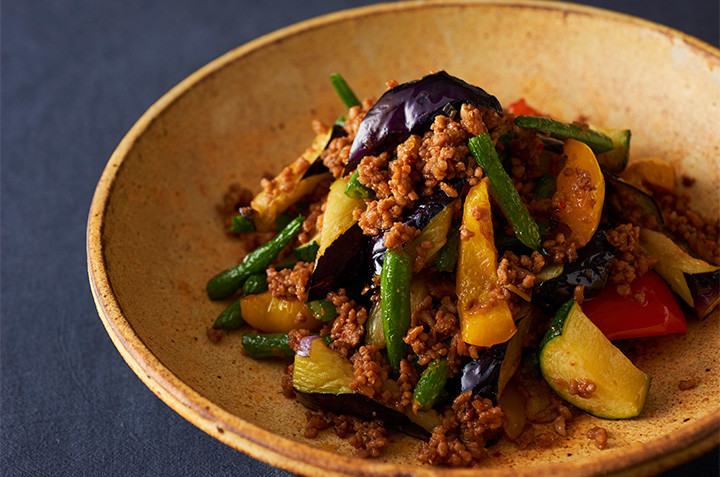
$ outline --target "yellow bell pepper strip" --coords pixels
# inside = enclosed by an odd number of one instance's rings
[[[494,243],[490,201],[488,192],[489,180],[485,177],[481,182],[470,189],[466,198],[463,213],[463,224],[465,228],[465,235],[471,235],[465,241],[461,238],[457,271],[456,287],[458,298],[458,309],[463,340],[467,343],[478,346],[487,347],[508,341],[517,331],[512,315],[507,302],[493,297],[493,290],[497,285],[497,253]]]
[[[564,154],[567,158],[564,166],[557,178],[556,190],[552,198],[552,202],[555,209],[555,217],[570,228],[572,232],[571,239],[575,241],[578,247],[582,247],[589,242],[598,227],[601,217],[605,194],[605,180],[594,153],[586,144],[569,138],[566,142],[564,149]]]
[[[255,328],[267,333],[286,333],[296,328],[314,329],[320,325],[320,321],[315,318],[305,303],[297,300],[289,300],[273,297],[269,291],[259,294],[247,295],[240,300],[241,314],[245,321]],[[296,319],[301,313],[305,320],[300,324]]]

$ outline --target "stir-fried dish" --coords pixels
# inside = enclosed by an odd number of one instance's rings
[[[331,127],[315,120],[316,137],[309,149],[272,179],[262,179],[259,194],[233,184],[220,207],[228,230],[249,252],[242,261],[208,280],[208,297],[229,303],[207,334],[214,342],[230,330],[240,329],[244,351],[253,359],[285,358],[290,366],[280,384],[285,395],[308,407],[305,434],[310,439],[328,427],[349,440],[361,456],[380,456],[391,432],[398,431],[419,438],[418,460],[429,464],[471,466],[488,456],[487,448],[503,437],[520,446],[548,446],[566,434],[566,424],[581,412],[608,419],[634,418],[642,413],[652,381],[612,341],[686,332],[686,316],[706,320],[720,300],[718,226],[688,208],[691,179],[676,173],[672,165],[657,158],[629,159],[631,131],[590,126],[581,117],[570,124],[540,113],[520,99],[504,109],[494,96],[442,71],[405,84],[391,81],[380,99],[359,101],[342,77],[333,74],[331,82],[348,108]],[[600,424],[586,434],[600,449],[607,445],[607,433]]]

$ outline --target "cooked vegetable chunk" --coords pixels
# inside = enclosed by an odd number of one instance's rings
[[[612,419],[620,419],[638,416],[643,410],[650,385],[650,378],[636,367],[626,356],[621,353],[585,315],[578,304],[572,300],[561,307],[557,313],[540,345],[540,368],[543,376],[549,385],[564,399],[575,406],[598,417]]]
[[[305,303],[295,300],[289,300],[273,297],[269,291],[259,294],[248,295],[240,300],[242,315],[246,322],[255,328],[268,333],[286,333],[293,329],[300,327],[312,329],[318,326],[320,322],[314,318]],[[298,322],[297,320],[298,315],[302,315],[304,322]]]
[[[457,272],[456,286],[458,298],[458,309],[463,340],[477,346],[488,347],[508,341],[517,331],[511,312],[506,301],[496,299],[493,295],[493,290],[497,285],[497,254],[494,243],[490,201],[488,191],[489,181],[485,177],[480,183],[472,187],[468,193],[463,210],[463,222],[466,232],[467,240],[461,240]]]
[[[564,167],[558,176],[556,184],[556,191],[551,199],[556,210],[555,215],[559,221],[567,225],[572,230],[572,238],[580,248],[588,243],[594,234],[600,222],[605,196],[605,180],[596,158],[591,149],[581,142],[570,139],[565,143],[564,154],[567,158]]]

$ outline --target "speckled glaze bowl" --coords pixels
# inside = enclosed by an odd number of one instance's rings
[[[328,82],[328,74],[340,71],[360,96],[380,94],[389,78],[404,82],[441,68],[489,91],[506,104],[522,96],[542,111],[569,120],[581,114],[594,124],[632,129],[632,156],[662,156],[698,180],[693,189],[705,214],[717,216],[720,152],[720,51],[682,33],[632,17],[566,3],[542,2],[473,2],[447,1],[387,4],[337,13],[288,27],[233,50],[190,76],[153,105],[122,140],[102,175],[90,210],[87,247],[90,283],[102,322],[124,359],[153,392],[186,419],[226,444],[271,464],[300,474],[411,475],[476,475],[478,471],[435,468],[416,464],[416,440],[396,434],[383,459],[363,461],[353,457],[352,447],[329,432],[314,441],[302,437],[306,413],[300,404],[282,397],[279,382],[285,366],[280,362],[254,361],[241,354],[240,333],[230,334],[217,346],[207,341],[206,330],[226,304],[209,301],[204,290],[207,279],[239,259],[238,244],[224,236],[215,208],[230,183],[239,182],[257,190],[259,179],[295,159],[312,141],[311,120],[316,117],[331,123],[344,109]],[[652,474],[697,456],[718,444],[720,423],[720,330],[717,313],[701,323],[691,319],[687,335],[655,339],[636,364],[654,378],[644,414],[630,421],[601,421],[585,415],[572,424],[569,438],[550,448],[520,450],[502,441],[482,466],[485,476],[533,475]],[[609,448],[600,452],[584,435],[597,424],[610,433]],[[677,383],[691,375],[700,379],[700,385],[682,392]]]

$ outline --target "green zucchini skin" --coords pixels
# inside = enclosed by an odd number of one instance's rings
[[[319,242],[313,240],[296,248],[295,248],[293,252],[298,261],[309,262],[314,262],[316,258],[319,247]]]
[[[547,383],[561,398],[592,415],[605,419],[624,419],[636,417],[643,411],[652,379],[640,370],[610,342],[594,324],[588,319],[574,300],[570,300],[560,307],[540,344],[539,353],[540,370]]]
[[[402,340],[410,327],[411,317],[411,299],[410,288],[412,263],[408,254],[401,250],[387,250],[383,264],[381,275],[381,298],[382,308],[381,313],[388,357],[391,367],[395,370],[399,370],[400,362],[407,354],[407,344]]]

